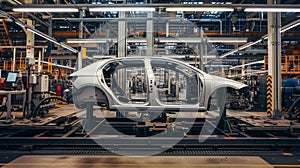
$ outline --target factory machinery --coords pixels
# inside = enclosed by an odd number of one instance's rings
[[[256,117],[249,115],[236,115],[236,112],[228,110],[226,114],[219,115],[222,111],[226,113],[226,110],[215,109],[204,113],[199,113],[196,118],[186,115],[181,116],[175,113],[162,113],[155,117],[140,115],[134,112],[123,113],[119,112],[114,112],[107,110],[103,107],[95,107],[91,104],[84,109],[76,109],[75,113],[73,105],[60,105],[73,109],[73,111],[63,116],[50,115],[45,118],[41,118],[38,122],[27,119],[16,121],[12,124],[0,124],[1,129],[0,134],[0,154],[7,156],[0,159],[3,165],[18,156],[26,154],[51,154],[49,153],[80,155],[84,154],[99,155],[128,155],[134,155],[138,154],[147,155],[210,155],[231,156],[235,155],[244,156],[260,156],[274,164],[299,164],[297,158],[300,154],[300,124],[296,121],[282,119],[278,120],[265,117]],[[286,160],[281,158],[286,156]]]
[[[86,106],[80,109],[73,105],[58,105],[49,112],[51,104],[51,99],[65,100],[56,96],[49,96],[48,76],[30,73],[28,81],[33,87],[32,106],[29,114],[12,122],[0,122],[0,155],[6,156],[0,158],[0,163],[4,165],[19,156],[29,154],[39,155],[44,154],[62,154],[80,155],[84,154],[97,155],[180,155],[239,156],[260,156],[274,164],[299,164],[300,146],[300,124],[298,120],[276,119],[269,118],[265,115],[255,116],[241,111],[226,109],[229,105],[230,109],[237,104],[245,104],[244,108],[249,108],[249,92],[241,93],[229,89],[230,96],[227,103],[228,106],[220,105],[212,98],[210,110],[203,112],[166,112],[156,113],[146,112],[140,113],[132,111],[112,111],[101,105],[97,105],[92,101],[86,100]]]

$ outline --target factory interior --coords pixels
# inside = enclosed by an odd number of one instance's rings
[[[211,168],[216,167],[237,168],[300,168],[300,0],[123,0],[0,0],[0,166],[5,168],[20,167],[191,167]]]

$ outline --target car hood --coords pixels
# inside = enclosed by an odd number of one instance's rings
[[[211,82],[210,81],[211,85],[211,88],[214,89],[225,87],[233,88],[238,90],[244,88],[244,87],[248,87],[249,86],[240,82],[225,78],[212,75],[206,75],[205,80],[208,81],[210,80]]]

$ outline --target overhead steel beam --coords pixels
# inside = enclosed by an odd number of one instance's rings
[[[249,37],[260,37],[266,34],[266,32],[235,32],[231,33],[227,32],[223,32],[224,38],[228,37],[229,35],[233,37],[237,37],[237,38],[242,36]],[[57,37],[58,36],[63,36],[78,37],[79,33],[78,31],[71,32],[67,31],[63,31],[55,30],[57,31],[53,32],[53,36]],[[300,38],[300,33],[298,32],[285,32],[283,38]],[[220,33],[215,31],[205,31],[205,35],[209,38],[211,38],[217,36],[217,37],[220,36]],[[160,36],[164,37],[166,36],[166,32],[160,31],[154,33],[157,33],[159,37]],[[17,32],[13,32],[12,31],[11,36],[20,36],[24,33]],[[107,32],[103,31],[101,32],[97,32],[100,33],[99,36],[106,36]],[[174,31],[169,31],[169,36],[171,36],[177,33]],[[87,32],[83,32],[83,36],[87,36],[90,34]],[[143,31],[139,31],[139,35],[141,35],[144,33]]]
[[[150,7],[158,9],[171,8],[178,8],[182,7],[187,8],[207,8],[212,10],[214,8],[220,8],[220,10],[230,8],[238,10],[243,10],[246,8],[263,8],[261,9],[267,8],[276,9],[280,8],[291,9],[300,8],[300,4],[272,4],[274,5],[266,4],[170,4],[163,3],[159,4],[60,4],[59,6],[55,4],[50,4],[28,5],[24,5],[15,7],[14,9],[28,8],[32,8],[32,9],[36,8],[38,9],[43,8],[47,9],[52,8],[65,8],[63,9],[72,8],[84,9],[95,8],[121,8],[125,9],[140,8],[138,7],[145,8]]]
[[[38,21],[40,23],[47,27],[51,27],[52,25],[48,23],[43,21],[31,13],[29,13],[27,14],[33,18],[33,19]]]
[[[236,37],[203,37],[187,38],[180,37],[176,38],[154,38],[157,39],[159,42],[164,43],[174,43],[178,42],[183,43],[200,43],[204,40],[208,42],[209,43],[245,43],[247,42],[247,38],[241,37],[242,38]],[[116,38],[98,38],[92,39],[94,38],[90,38],[88,39],[67,39],[67,43],[101,43],[114,42],[114,43],[118,42]],[[128,42],[135,43],[133,42],[144,43],[149,42],[149,39],[145,38],[127,38],[126,42],[127,41]],[[151,31],[150,34],[152,33]]]
[[[72,47],[65,44],[61,42],[58,42],[55,38],[44,33],[36,29],[32,26],[28,25],[24,23],[18,19],[12,16],[6,12],[2,10],[0,10],[0,14],[16,23],[18,25],[24,28],[25,28],[30,31],[43,38],[53,42],[57,44],[58,45],[62,46],[62,47],[67,49],[71,51],[72,52],[77,53],[78,51],[73,48]]]
[[[47,64],[51,64],[51,65],[56,67],[59,68],[71,70],[75,70],[75,68],[67,66],[57,64],[48,62],[46,61],[41,61],[41,63]],[[36,62],[37,62],[37,61],[36,60]]]
[[[19,48],[24,49],[27,47],[25,46],[0,46],[0,48]],[[34,48],[46,48],[49,46],[31,46]]]

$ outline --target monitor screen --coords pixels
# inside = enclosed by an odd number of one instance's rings
[[[4,82],[11,83],[15,83],[17,81],[18,73],[16,72],[8,72],[6,79],[6,81]]]

